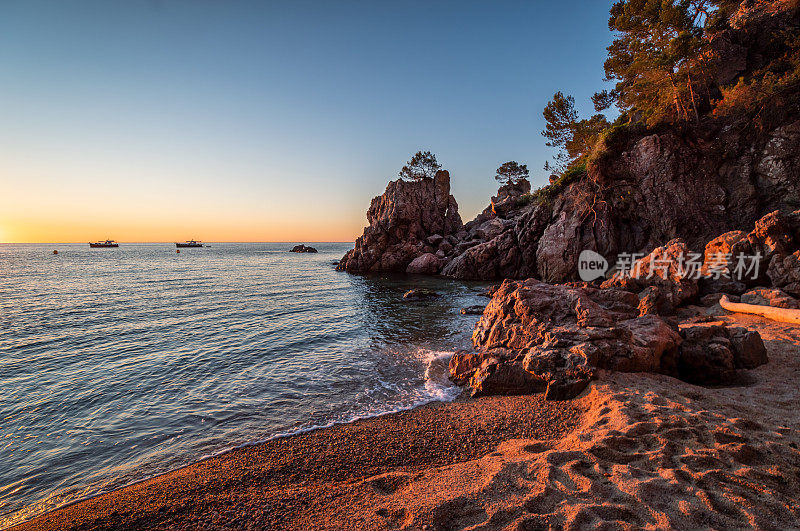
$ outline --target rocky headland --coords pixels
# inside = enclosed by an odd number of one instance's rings
[[[599,370],[661,373],[699,384],[732,384],[742,379],[742,372],[768,362],[763,342],[757,332],[727,327],[679,327],[679,321],[699,317],[699,308],[716,305],[724,294],[727,302],[764,304],[797,309],[800,292],[800,149],[800,99],[797,91],[783,90],[755,114],[726,113],[723,105],[694,121],[650,126],[631,121],[610,126],[587,156],[534,193],[524,178],[502,186],[487,208],[471,221],[462,225],[447,171],[413,182],[391,181],[384,194],[374,199],[366,217],[370,224],[338,267],[353,273],[391,271],[478,280],[504,280],[481,316],[473,335],[473,351],[457,353],[451,360],[451,379],[470,386],[474,395],[542,392],[550,399],[572,398],[583,391]],[[744,2],[730,19],[728,28],[713,35],[710,52],[716,62],[713,87],[728,86],[738,78],[753,75],[783,52],[777,36],[798,35],[800,12],[795,2]],[[596,253],[613,266],[593,282],[579,282],[579,257],[584,250]],[[631,270],[620,270],[627,258]]]

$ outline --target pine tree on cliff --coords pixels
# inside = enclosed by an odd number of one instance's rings
[[[543,111],[546,124],[542,135],[548,139],[546,146],[558,148],[554,159],[555,163],[551,168],[556,171],[562,171],[570,164],[586,155],[591,151],[599,136],[609,125],[607,119],[601,114],[597,114],[588,119],[580,119],[574,107],[575,102],[574,98],[559,91],[554,94],[553,98],[546,106]]]
[[[403,167],[399,173],[399,176],[404,179],[414,181],[420,181],[427,178],[433,178],[442,167],[437,161],[435,156],[429,151],[418,151]]]
[[[710,95],[706,89],[711,79],[711,66],[708,60],[709,41],[705,26],[719,19],[721,6],[730,2],[706,0],[618,0],[610,9],[609,28],[618,35],[608,48],[608,57],[604,64],[607,80],[617,80],[615,91],[604,96],[616,96],[617,104],[622,111],[636,110],[645,122],[654,123],[666,120],[699,120],[701,109],[709,104]]]
[[[529,178],[529,171],[526,165],[521,165],[514,161],[510,161],[501,165],[496,171],[495,179],[504,185],[511,184],[518,184],[521,180]]]

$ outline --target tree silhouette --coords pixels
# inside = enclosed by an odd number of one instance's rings
[[[418,151],[403,167],[399,173],[400,177],[407,180],[418,181],[428,178],[433,178],[437,172],[441,169],[441,165],[437,161],[435,156],[429,151]]]
[[[521,165],[514,161],[510,161],[501,165],[496,171],[496,180],[503,184],[515,184],[529,176],[527,165]]]

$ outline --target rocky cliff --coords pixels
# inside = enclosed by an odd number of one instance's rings
[[[412,182],[400,179],[389,183],[383,195],[374,198],[367,213],[369,224],[364,230],[363,235],[356,240],[355,247],[342,258],[338,269],[353,272],[386,271],[399,272],[436,273],[441,269],[440,261],[458,240],[454,235],[463,228],[455,198],[450,193],[450,174],[446,171],[439,171],[433,179],[424,179]]]
[[[577,256],[586,249],[598,252],[613,264],[619,253],[645,253],[675,238],[681,238],[692,251],[702,251],[707,242],[726,231],[747,230],[762,216],[776,210],[788,214],[800,205],[800,87],[795,91],[785,91],[751,115],[708,115],[698,124],[649,128],[620,124],[607,133],[590,158],[586,170],[573,173],[530,195],[526,189],[501,189],[489,208],[461,228],[447,184],[392,182],[384,195],[373,200],[368,217],[371,224],[339,267],[349,271],[406,270],[464,279],[539,278],[553,283],[577,279]],[[800,18],[795,2],[757,2],[737,15],[732,28],[718,36],[715,48],[720,66],[717,74],[720,85],[763,67],[769,58],[781,53],[781,40],[800,37]]]

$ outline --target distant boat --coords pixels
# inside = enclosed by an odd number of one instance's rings
[[[177,248],[194,248],[203,247],[203,246],[202,242],[197,241],[193,240],[190,240],[182,243],[176,242],[176,244],[175,244]]]
[[[115,248],[120,245],[113,240],[104,240],[106,241],[89,242],[90,248]]]

